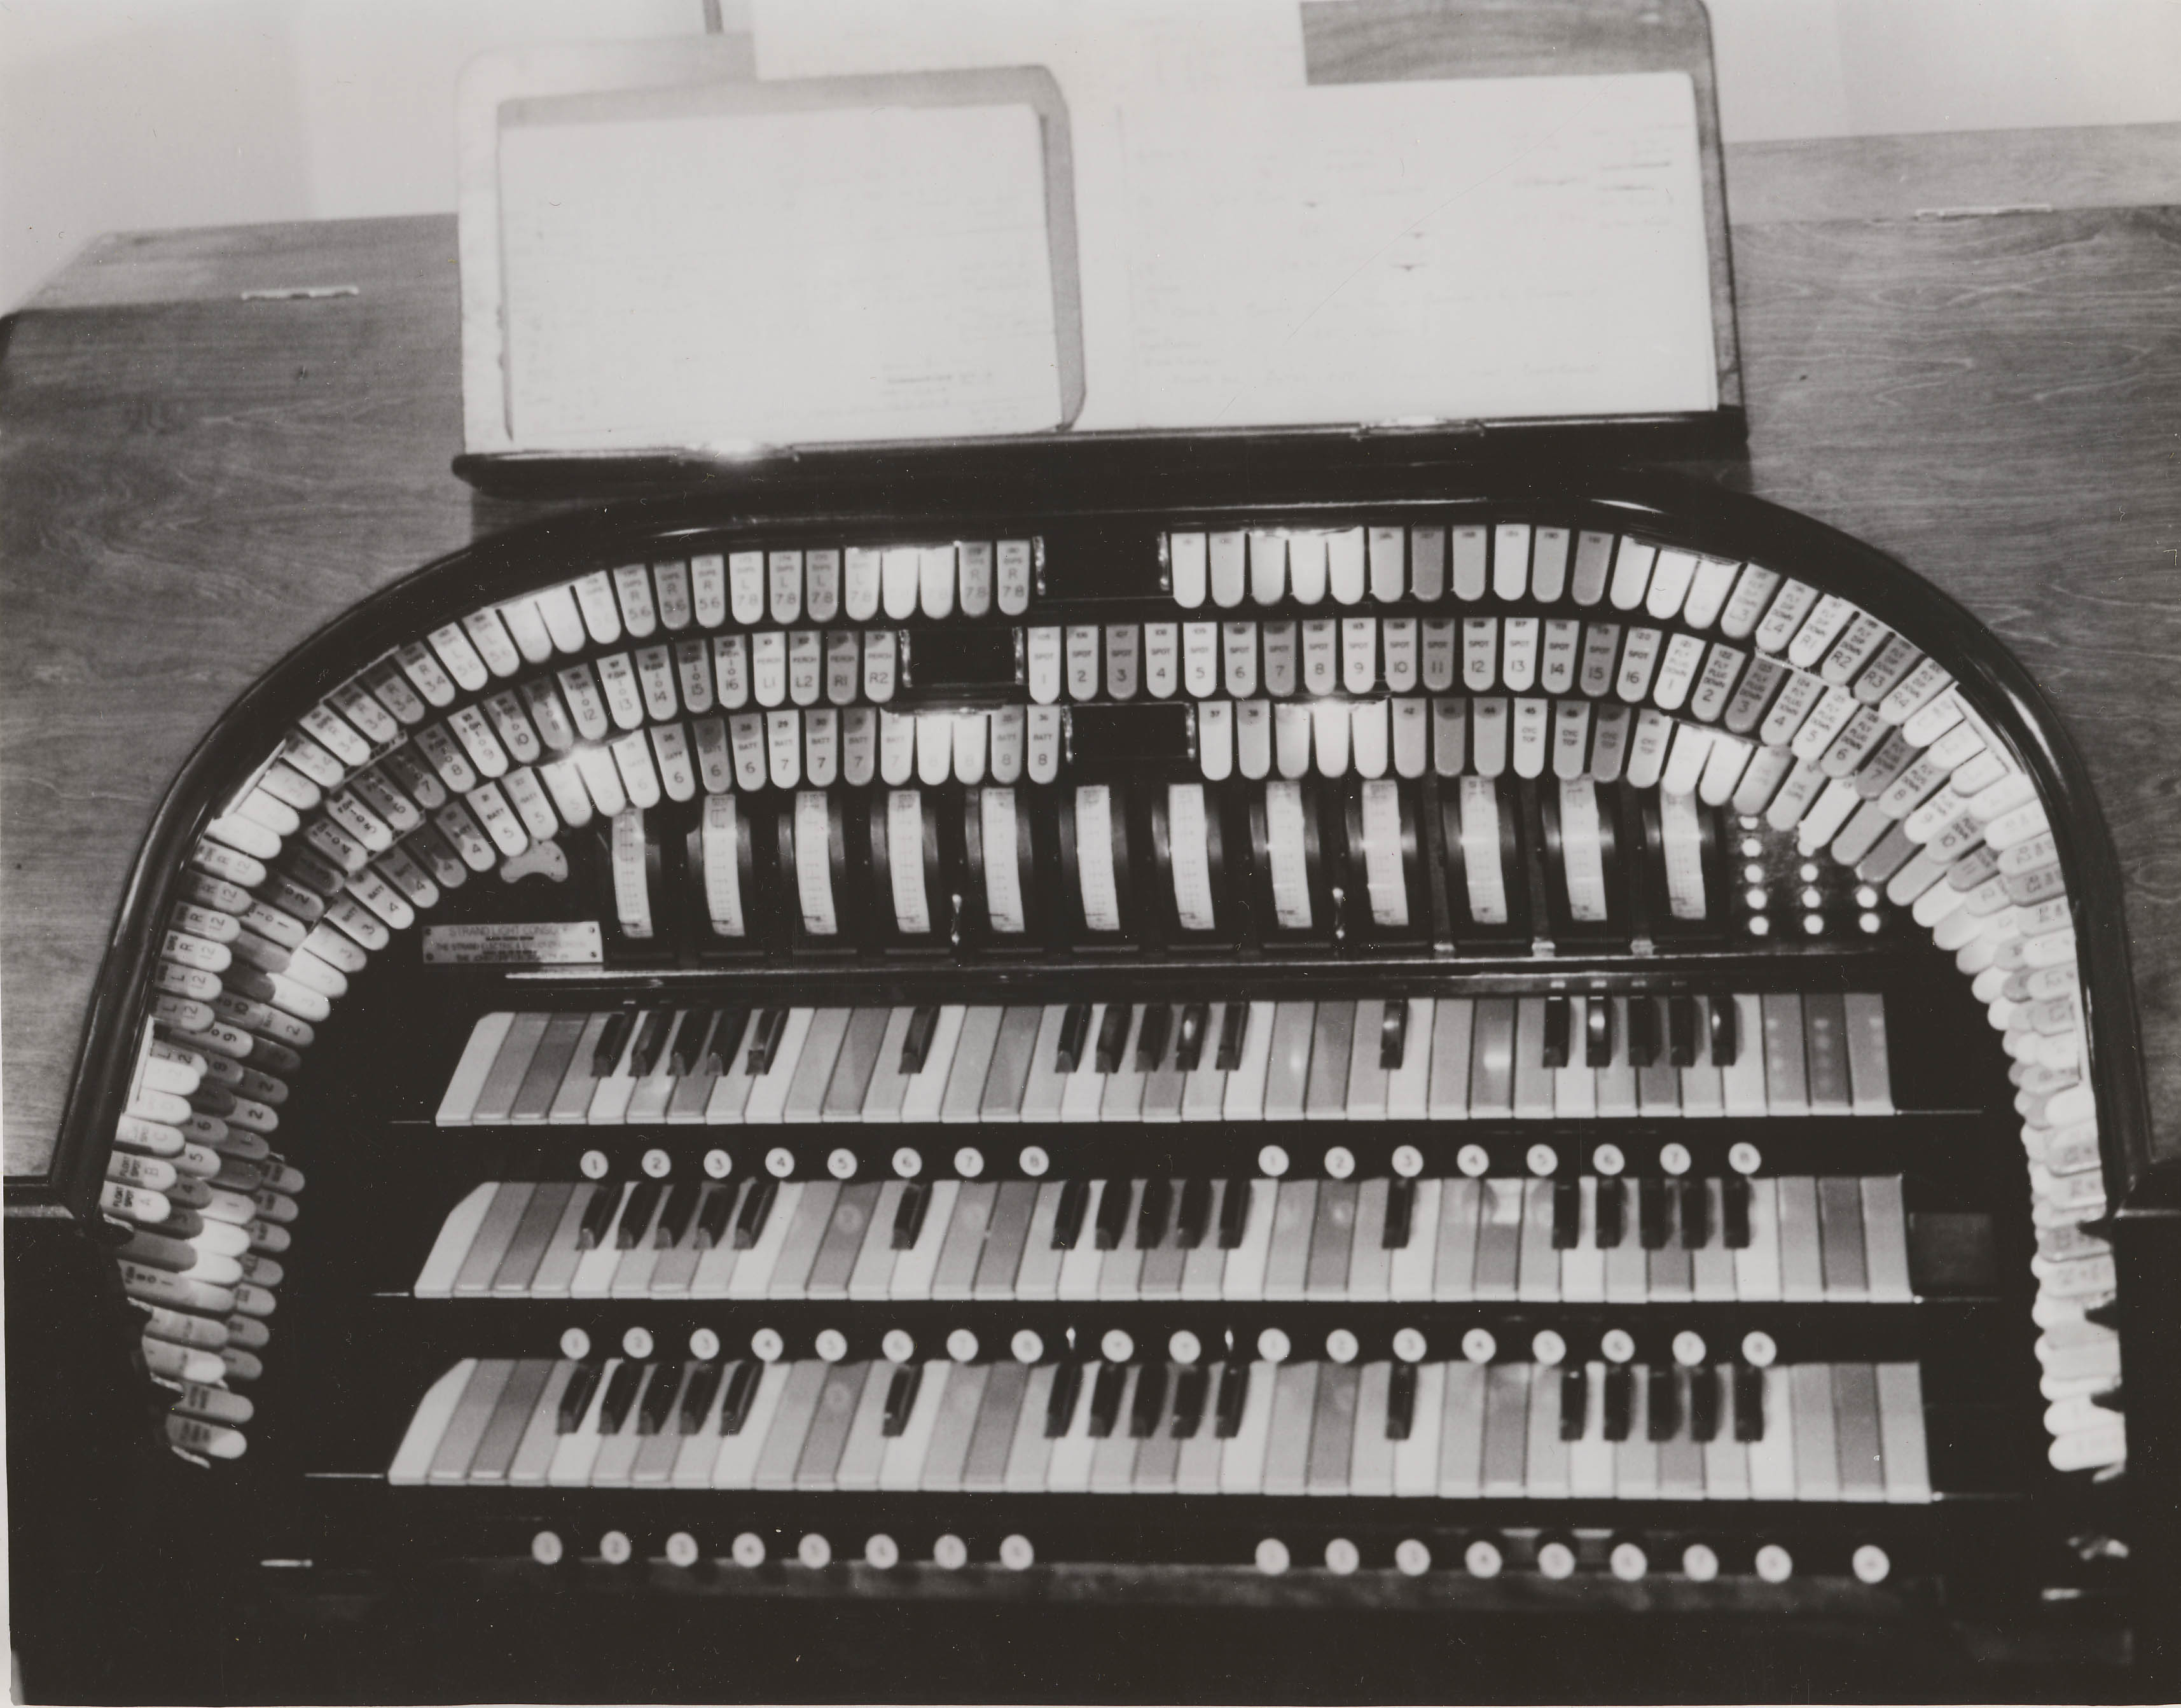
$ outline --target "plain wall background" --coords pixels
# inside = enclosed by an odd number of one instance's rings
[[[453,92],[460,66],[479,51],[524,41],[690,34],[701,29],[701,0],[0,0],[0,312],[16,306],[94,236],[108,230],[448,211],[455,206]],[[1711,0],[1725,135],[1729,142],[1910,132],[2181,121],[2181,0]],[[725,0],[730,25],[747,14],[743,0]]]

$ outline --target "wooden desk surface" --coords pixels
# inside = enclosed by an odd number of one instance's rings
[[[361,597],[525,512],[477,499],[447,472],[461,439],[454,220],[439,217],[128,235],[102,240],[11,323],[0,375],[0,1001],[4,1001],[5,1168],[41,1171],[62,1111],[88,993],[152,808],[202,732],[251,681]],[[1730,149],[1728,169],[1751,431],[1748,458],[1703,471],[1836,525],[1898,556],[1989,622],[2046,685],[2087,755],[2123,859],[2154,1108],[2181,1119],[2181,208],[2130,206],[2181,184],[2181,127]],[[354,285],[354,296],[245,302],[243,291]],[[1919,218],[1921,210],[2015,205],[2030,199],[2051,210]]]

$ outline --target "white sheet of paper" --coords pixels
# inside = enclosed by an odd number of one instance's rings
[[[582,450],[748,441],[775,444],[1019,433],[1053,428],[1062,417],[1040,119],[1026,104],[985,107],[821,110],[509,125],[500,135],[500,210],[511,439],[526,448]]]

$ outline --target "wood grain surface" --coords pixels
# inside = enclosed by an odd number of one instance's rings
[[[151,810],[193,744],[246,685],[357,599],[526,512],[477,500],[447,472],[461,439],[454,224],[439,217],[106,239],[8,326],[0,380],[0,967],[7,1172],[41,1173],[63,1103],[88,993]],[[1952,220],[1798,219],[1737,224],[1735,255],[1752,436],[1748,457],[1703,471],[1846,529],[1902,557],[1993,625],[2047,687],[2087,754],[2124,865],[2154,1108],[2181,1119],[2181,210],[2095,207]],[[241,291],[344,285],[356,296],[244,302]],[[1811,148],[1812,184],[1841,173],[1841,149]],[[2099,175],[2096,164],[2046,174],[2079,186]],[[1786,205],[1821,205],[1808,185]]]

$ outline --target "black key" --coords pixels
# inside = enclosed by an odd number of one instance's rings
[[[931,1194],[930,1184],[924,1182],[910,1182],[905,1187],[898,1203],[890,1238],[891,1250],[902,1251],[911,1249],[919,1238],[927,1214]]]
[[[1632,1373],[1626,1365],[1610,1365],[1606,1370],[1603,1409],[1604,1438],[1611,1442],[1628,1440],[1632,1420],[1633,1387]]]
[[[1093,1390],[1089,1422],[1089,1435],[1101,1440],[1110,1437],[1118,1421],[1119,1410],[1126,1384],[1127,1367],[1112,1363],[1102,1364]]]
[[[753,1013],[747,1006],[737,1005],[718,1010],[716,1024],[710,1035],[706,1055],[698,1066],[700,1072],[717,1077],[726,1070],[743,1038]]]
[[[634,1359],[625,1359],[619,1364],[607,1386],[600,1412],[599,1427],[601,1434],[609,1436],[618,1434],[627,1421],[648,1366]]]
[[[1587,1374],[1582,1364],[1563,1366],[1560,1374],[1560,1413],[1559,1422],[1559,1438],[1565,1442],[1582,1440],[1587,1419]]]
[[[1045,1417],[1044,1433],[1046,1439],[1057,1439],[1066,1434],[1079,1397],[1083,1365],[1072,1361],[1057,1364]]]
[[[663,1008],[649,1012],[638,1032],[637,1044],[631,1055],[630,1073],[633,1077],[645,1077],[654,1073],[674,1028],[676,1017],[674,1009]]]
[[[889,1385],[882,1421],[882,1435],[888,1438],[898,1437],[905,1430],[920,1389],[924,1366],[914,1363],[905,1364],[895,1372]]]
[[[1409,1005],[1405,1000],[1389,1000],[1383,1006],[1380,1031],[1379,1064],[1382,1070],[1390,1073],[1400,1070],[1405,1059]]]
[[[710,1413],[713,1399],[717,1393],[724,1368],[716,1363],[706,1362],[691,1365],[688,1379],[682,1392],[678,1420],[678,1433],[685,1436],[696,1434]]]
[[[928,1053],[938,1024],[941,1010],[938,1005],[926,1005],[915,1009],[904,1036],[898,1070],[904,1076],[919,1073],[925,1067]]]
[[[1079,1068],[1087,1043],[1092,1009],[1087,1002],[1069,1004],[1065,1014],[1055,1058],[1056,1072],[1071,1075]]]
[[[1414,1180],[1400,1177],[1389,1182],[1385,1218],[1381,1247],[1389,1251],[1406,1249],[1412,1236],[1416,1191]]]
[[[657,1206],[663,1190],[659,1183],[648,1180],[637,1182],[632,1189],[616,1233],[616,1246],[624,1251],[633,1249],[649,1230],[654,1211]]]
[[[1678,1069],[1695,1066],[1697,1014],[1695,998],[1686,996],[1675,996],[1668,999],[1669,1058],[1670,1064]]]
[[[679,1395],[684,1368],[679,1362],[668,1362],[659,1366],[645,1391],[638,1420],[638,1433],[645,1436],[660,1434]]]
[[[1387,1440],[1407,1440],[1412,1433],[1418,1377],[1416,1365],[1405,1362],[1395,1362],[1389,1375],[1386,1428]]]
[[[1124,1179],[1107,1180],[1101,1197],[1095,1227],[1095,1245],[1098,1251],[1117,1250],[1125,1232],[1131,1197],[1129,1182]]]
[[[777,1180],[769,1178],[752,1183],[751,1189],[745,1194],[735,1219],[732,1239],[736,1250],[747,1250],[753,1246],[761,1235],[777,1197]]]
[[[1247,1003],[1234,1003],[1226,1005],[1222,1022],[1219,1042],[1214,1064],[1217,1070],[1231,1072],[1238,1067],[1242,1055],[1249,1017],[1249,1009]]]
[[[1569,999],[1563,995],[1546,998],[1543,1048],[1543,1066],[1554,1070],[1569,1066],[1571,1045],[1571,1008]]]
[[[603,1239],[620,1204],[622,1194],[618,1186],[600,1186],[593,1192],[578,1227],[577,1246],[579,1250],[587,1251],[596,1248]]]
[[[1740,1442],[1760,1441],[1764,1436],[1764,1385],[1761,1369],[1748,1365],[1736,1365],[1733,1375],[1734,1440]]]
[[[1175,1067],[1181,1072],[1193,1072],[1198,1070],[1209,1024],[1210,1012],[1209,1004],[1199,1003],[1187,1005],[1182,1011],[1175,1054]]]
[[[1638,1183],[1639,1237],[1642,1247],[1647,1251],[1662,1249],[1669,1241],[1670,1216],[1670,1203],[1664,1180],[1646,1177]]]
[[[1183,1368],[1174,1384],[1174,1397],[1169,1432],[1173,1439],[1194,1439],[1201,1427],[1209,1391],[1209,1371],[1202,1366],[1192,1366]]]
[[[666,1188],[665,1199],[656,1225],[654,1244],[660,1251],[679,1246],[687,1234],[695,1216],[699,1194],[695,1188],[678,1189]]]
[[[594,1077],[602,1078],[610,1075],[618,1064],[637,1018],[635,1010],[621,1010],[614,1014],[600,1034],[594,1052],[592,1070]]]
[[[1132,1007],[1124,1003],[1112,1003],[1107,1006],[1098,1036],[1095,1059],[1095,1070],[1102,1076],[1120,1072],[1133,1015]]]
[[[583,1421],[596,1389],[602,1367],[594,1363],[577,1363],[562,1392],[556,1417],[556,1433],[565,1435],[574,1432]]]
[[[723,1437],[738,1434],[746,1423],[759,1386],[764,1365],[755,1359],[737,1360],[723,1398],[721,1413],[720,1433]]]
[[[1684,1178],[1679,1184],[1681,1237],[1683,1248],[1692,1251],[1700,1250],[1708,1244],[1709,1237],[1709,1205],[1706,1181],[1693,1178]]]
[[[1179,1248],[1190,1252],[1200,1248],[1211,1224],[1213,1197],[1212,1181],[1202,1178],[1191,1178],[1184,1183],[1179,1199],[1175,1229],[1175,1239]]]
[[[752,1031],[752,1039],[748,1064],[749,1072],[754,1077],[770,1070],[789,1020],[790,1012],[787,1008],[776,1008],[765,1010]]]
[[[1173,1009],[1168,1003],[1146,1004],[1139,1033],[1135,1064],[1137,1072],[1147,1074],[1157,1070],[1164,1061],[1167,1045],[1172,1025]]]
[[[1593,1070],[1604,1069],[1612,1066],[1613,1029],[1613,1009],[1610,999],[1599,995],[1593,995],[1586,1000],[1585,1039],[1585,1064]]]
[[[1627,1007],[1628,1020],[1627,1059],[1631,1067],[1640,1070],[1655,1065],[1659,1053],[1659,1014],[1655,999],[1640,996],[1630,998]]]
[[[1222,1182],[1222,1197],[1218,1226],[1218,1246],[1223,1250],[1237,1250],[1242,1242],[1246,1227],[1250,1197],[1249,1183],[1237,1179]]]
[[[721,1017],[716,1011],[701,1008],[690,1009],[678,1029],[668,1053],[668,1070],[676,1078],[687,1078],[704,1060],[710,1047],[710,1038]]]
[[[1580,1181],[1573,1180],[1555,1181],[1554,1188],[1552,1246],[1554,1250],[1570,1250],[1576,1247],[1580,1238],[1581,1199]]]
[[[1709,1009],[1710,1059],[1713,1065],[1721,1068],[1735,1064],[1738,1050],[1738,1009],[1731,998],[1709,998]]]
[[[1654,1365],[1650,1370],[1648,1385],[1647,1439],[1655,1443],[1673,1440],[1679,1425],[1679,1372],[1672,1366]]]
[[[1218,1394],[1216,1435],[1221,1440],[1232,1439],[1238,1434],[1246,1404],[1251,1374],[1247,1362],[1238,1360],[1225,1365]]]
[[[1709,1367],[1700,1367],[1690,1372],[1689,1415],[1689,1431],[1692,1440],[1698,1443],[1709,1443],[1717,1438],[1720,1420],[1718,1373]]]
[[[1137,1219],[1136,1244],[1139,1250],[1150,1251],[1163,1244],[1169,1227],[1173,1194],[1169,1180],[1156,1178],[1146,1181]]]
[[[1722,1181],[1723,1244],[1731,1250],[1747,1249],[1751,1244],[1750,1219],[1752,1189],[1747,1178],[1736,1174]]]
[[[1164,1414],[1168,1379],[1168,1368],[1162,1363],[1152,1363],[1141,1367],[1131,1406],[1129,1433],[1132,1438],[1140,1440],[1153,1436]]]
[[[1090,1197],[1090,1183],[1080,1179],[1071,1179],[1063,1184],[1057,1211],[1052,1247],[1059,1250],[1073,1250],[1079,1240]]]
[[[1595,1192],[1596,1235],[1599,1249],[1614,1249],[1621,1246],[1626,1236],[1626,1185],[1618,1176],[1604,1176],[1598,1178]]]
[[[701,1252],[714,1249],[728,1235],[738,1188],[724,1186],[708,1186],[695,1219],[693,1248]]]

